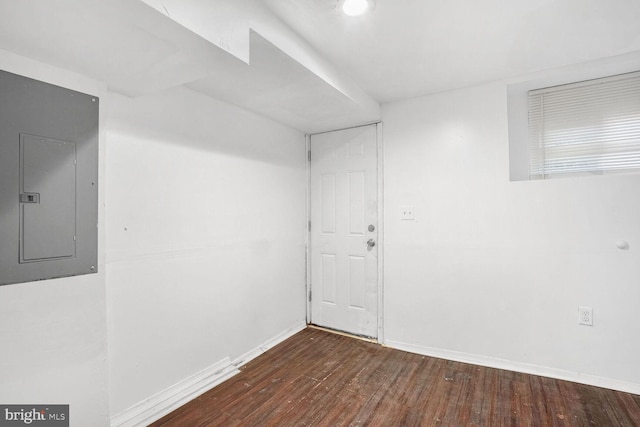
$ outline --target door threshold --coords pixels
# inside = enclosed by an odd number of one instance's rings
[[[352,338],[368,342],[377,344],[378,343],[377,339],[371,337],[363,336],[343,331],[320,326],[312,324],[307,324],[307,327],[314,329],[323,331]]]

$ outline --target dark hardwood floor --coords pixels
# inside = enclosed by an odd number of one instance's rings
[[[244,366],[239,374],[154,423],[153,427],[238,426],[517,426],[640,426],[640,396],[548,378],[454,362],[403,352],[360,340],[315,329],[307,328]]]

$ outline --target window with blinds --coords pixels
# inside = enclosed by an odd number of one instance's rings
[[[613,172],[640,171],[640,72],[636,72],[577,83],[534,90],[528,92],[529,126],[530,179],[545,178],[573,174],[587,174]]]

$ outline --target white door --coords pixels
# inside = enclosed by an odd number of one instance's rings
[[[311,201],[311,225],[310,240],[311,266],[311,323],[318,325],[367,337],[377,337],[378,289],[378,259],[377,144],[377,124],[314,135],[310,137],[311,159]]]

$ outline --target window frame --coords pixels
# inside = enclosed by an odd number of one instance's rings
[[[581,175],[633,172],[640,170],[640,71],[532,90],[528,94],[528,110],[530,179],[540,179]],[[619,134],[620,130],[633,131],[634,146],[628,147],[629,139],[620,139]],[[607,124],[606,116],[615,120]],[[621,155],[625,156],[623,161]]]
[[[544,71],[506,81],[509,160],[509,181],[539,181],[538,177],[531,178],[529,172],[530,156],[529,147],[528,91],[576,83],[618,75],[636,72],[640,69],[640,54],[634,54],[565,67],[561,69]],[[588,175],[593,176],[590,172],[583,174],[566,174],[554,177],[568,178]],[[638,173],[638,169],[631,173]]]

